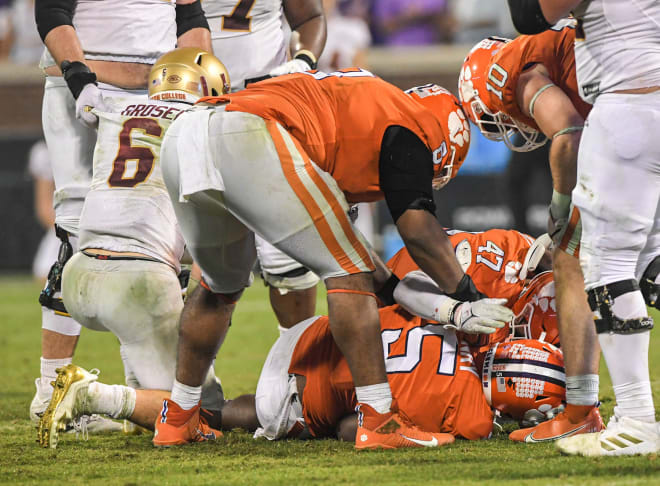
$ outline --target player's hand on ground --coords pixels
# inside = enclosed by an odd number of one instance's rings
[[[92,128],[96,128],[98,124],[98,116],[91,110],[107,111],[101,90],[94,84],[87,84],[81,92],[76,102],[76,118],[87,127]]]
[[[296,73],[310,70],[312,67],[303,59],[298,58],[287,62],[273,69],[269,74],[274,77],[282,75]]]
[[[514,314],[510,309],[504,306],[506,299],[494,299],[486,298],[473,302],[462,302],[455,308],[452,320],[454,324],[445,326],[470,334],[491,334],[503,327],[514,318]]]

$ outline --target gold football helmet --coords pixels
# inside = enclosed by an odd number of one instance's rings
[[[217,96],[228,93],[230,89],[230,80],[228,72],[223,63],[212,54],[198,48],[186,47],[176,49],[161,56],[154,64],[150,72],[148,86],[149,98],[153,100],[176,101],[194,103],[200,98],[206,96]]]

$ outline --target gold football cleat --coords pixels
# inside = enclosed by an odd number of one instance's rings
[[[69,422],[85,413],[87,390],[90,383],[97,380],[97,376],[73,364],[69,364],[63,368],[57,369],[58,374],[56,379],[52,384],[54,389],[51,401],[40,419],[38,427],[38,441],[41,446],[47,448],[56,448],[60,432],[66,431]]]

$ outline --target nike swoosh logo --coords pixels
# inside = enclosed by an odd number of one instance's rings
[[[410,441],[424,447],[437,447],[438,443],[438,442],[437,438],[433,437],[433,439],[428,441],[411,438],[406,436],[402,434],[400,434],[401,436]]]
[[[538,443],[557,440],[568,436],[573,435],[588,426],[588,424],[584,424],[563,434],[549,438],[543,439],[535,439],[533,436],[534,432],[532,432],[526,436],[524,441],[527,443]]]

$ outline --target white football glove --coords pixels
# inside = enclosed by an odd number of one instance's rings
[[[311,66],[305,61],[299,58],[296,58],[281,65],[271,70],[269,74],[274,77],[282,75],[296,73],[311,70]]]
[[[444,325],[445,328],[450,328],[470,334],[491,334],[503,327],[514,318],[513,312],[508,308],[503,305],[508,301],[505,299],[496,299],[487,298],[472,302],[463,302],[457,305],[454,310],[451,324]]]
[[[92,112],[93,109],[101,111],[108,111],[103,99],[103,96],[101,91],[96,84],[91,83],[86,85],[85,85],[76,101],[76,117],[81,123],[90,128],[96,128],[98,124],[98,116]]]

